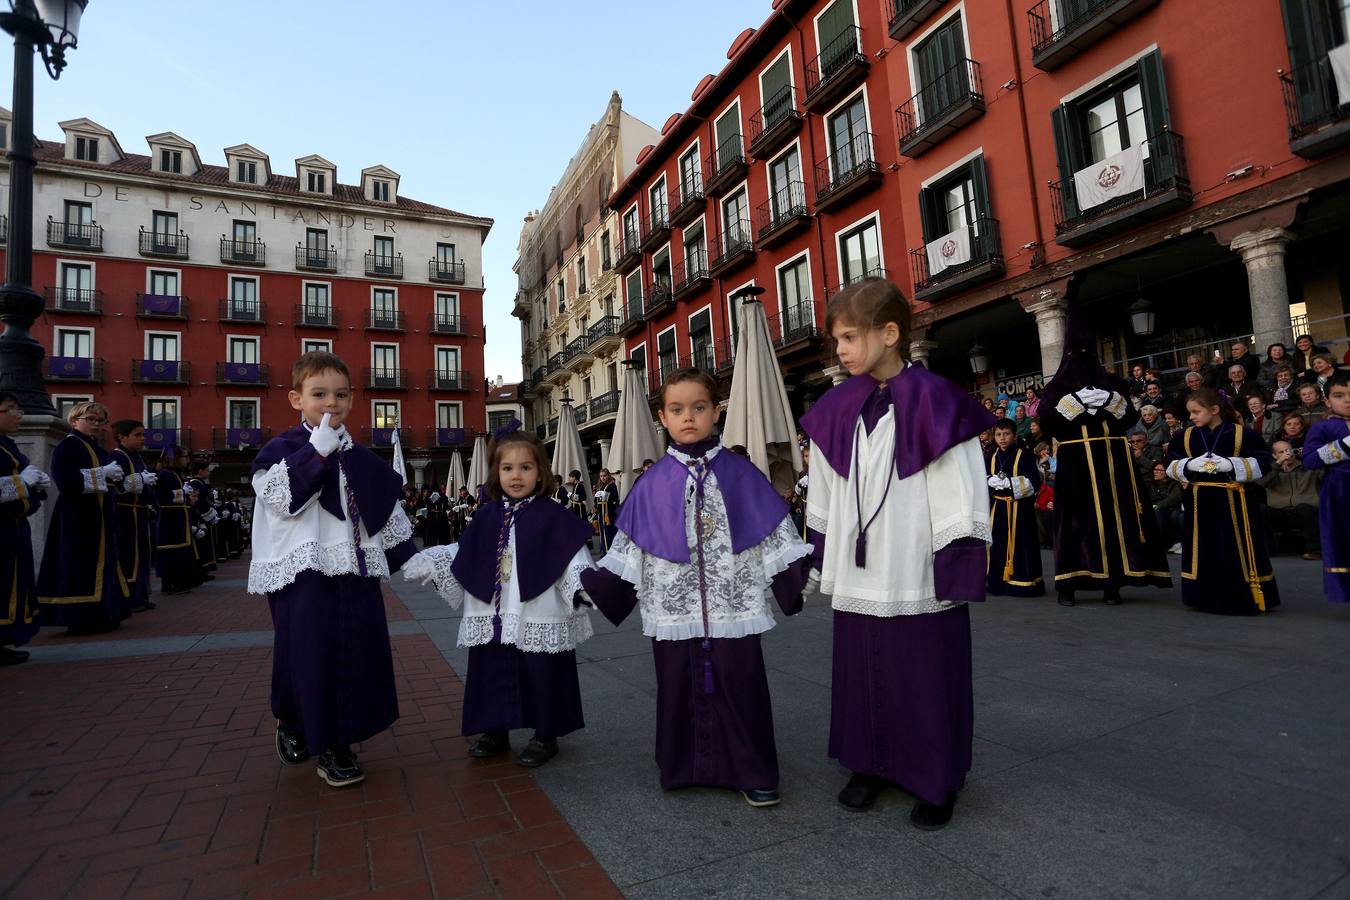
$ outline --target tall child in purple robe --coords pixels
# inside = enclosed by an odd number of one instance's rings
[[[112,432],[116,446],[109,455],[123,470],[122,491],[116,498],[117,536],[120,569],[129,589],[132,610],[141,611],[157,608],[151,600],[150,570],[152,551],[151,504],[158,478],[157,474],[149,470],[140,454],[144,446],[144,427],[139,421],[127,419],[114,422]]]
[[[1326,470],[1320,488],[1319,509],[1324,577],[1324,589],[1328,600],[1337,603],[1350,603],[1350,372],[1337,370],[1327,382],[1327,404],[1329,416],[1313,425],[1304,444],[1302,461],[1305,468]]]
[[[29,653],[16,648],[26,643],[39,629],[37,622],[38,609],[32,541],[27,519],[40,507],[51,480],[46,474],[32,465],[10,436],[18,430],[23,414],[18,398],[12,393],[0,391],[0,666],[22,663],[29,658]]]
[[[470,649],[463,707],[462,734],[481,735],[468,752],[475,758],[489,758],[509,750],[509,731],[529,727],[535,733],[516,761],[527,767],[539,767],[558,753],[558,738],[584,727],[574,648],[593,634],[589,616],[579,605],[581,573],[594,567],[588,547],[590,524],[549,499],[555,486],[541,443],[533,434],[518,431],[501,434],[490,444],[486,503],[480,506],[457,545],[428,547],[404,566],[405,578],[434,582],[436,590],[455,608],[464,607],[457,644]]]
[[[161,588],[164,594],[181,594],[202,583],[203,570],[199,562],[189,501],[182,475],[186,460],[185,448],[175,445],[169,445],[164,448],[156,466],[157,479],[154,488],[158,516],[155,525],[155,569],[161,580]]]
[[[317,774],[332,787],[344,787],[361,782],[365,774],[350,746],[386,730],[399,716],[388,630],[380,582],[416,552],[410,524],[401,509],[402,479],[387,463],[352,439],[343,425],[352,403],[349,371],[341,359],[331,353],[309,352],[293,364],[290,404],[303,415],[300,424],[269,441],[254,460],[252,482],[256,495],[248,592],[267,594],[275,631],[271,704],[278,723],[276,747],[283,764],[299,765],[318,752]]]
[[[990,513],[991,545],[989,552],[986,586],[988,594],[1039,598],[1045,594],[1035,503],[1035,499],[1041,483],[1040,473],[1032,451],[1017,441],[1017,426],[1014,420],[1003,418],[994,425],[994,447],[990,454],[986,470],[991,509]]]
[[[910,307],[899,290],[885,279],[869,278],[839,293],[828,305],[827,324],[841,363],[853,376],[824,395],[800,422],[812,443],[813,472],[806,519],[814,547],[812,576],[835,609],[831,724],[828,754],[854,773],[839,797],[840,804],[855,812],[869,808],[885,785],[897,785],[917,798],[909,818],[916,827],[931,829],[947,824],[972,761],[973,717],[970,622],[967,602],[984,600],[990,506],[979,436],[995,419],[958,386],[903,358],[909,339]]]
[[[760,641],[775,622],[770,606],[775,600],[788,616],[799,611],[810,551],[795,531],[785,502],[751,461],[724,448],[713,432],[717,416],[716,383],[698,369],[682,369],[667,378],[662,389],[660,419],[673,440],[665,455],[635,483],[620,510],[614,543],[597,570],[583,574],[583,584],[599,609],[617,626],[638,605],[645,635],[652,638],[658,684],[656,754],[663,789],[697,785],[739,790],[752,807],[778,804],[778,769],[770,698]]]

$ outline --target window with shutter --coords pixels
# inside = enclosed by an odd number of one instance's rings
[[[763,126],[765,130],[770,129],[782,119],[793,108],[793,102],[789,53],[785,51],[760,77],[760,84]]]
[[[716,149],[716,162],[719,169],[729,163],[743,157],[739,100],[717,119],[715,130],[718,145]]]
[[[835,70],[858,51],[852,0],[836,0],[819,17],[816,22],[818,44],[820,60],[820,77],[823,82],[834,74]]]
[[[962,63],[966,56],[961,18],[959,13],[946,22],[927,38],[913,51],[916,71],[920,87],[918,94],[918,117],[920,122],[937,115],[948,109],[968,93],[966,75]]]

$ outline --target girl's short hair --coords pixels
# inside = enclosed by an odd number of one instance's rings
[[[527,447],[531,452],[538,475],[534,496],[551,496],[557,491],[557,482],[543,448],[542,444],[535,434],[521,430],[501,434],[489,443],[489,467],[485,491],[492,500],[501,500],[504,496],[499,477],[500,456],[505,448],[519,445]]]
[[[900,334],[898,349],[902,358],[908,359],[911,328],[911,308],[903,293],[891,282],[881,277],[871,277],[863,279],[841,291],[829,301],[826,312],[826,331],[831,336],[837,323],[868,329],[880,328],[891,322],[897,323]]]
[[[668,389],[676,384],[693,382],[702,385],[706,390],[711,400],[715,404],[719,402],[719,393],[716,381],[708,372],[693,367],[679,369],[666,378],[661,388],[660,403],[664,408]]]
[[[102,416],[106,420],[110,415],[106,406],[96,401],[85,401],[74,404],[68,411],[66,417],[69,424],[73,425],[77,419],[91,413]]]

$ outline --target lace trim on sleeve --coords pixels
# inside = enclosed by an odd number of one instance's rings
[[[1234,468],[1234,477],[1236,482],[1244,483],[1258,480],[1263,474],[1258,462],[1255,458],[1247,458],[1236,457],[1228,459]]]
[[[584,549],[573,559],[557,583],[556,588],[563,601],[570,605],[578,592],[582,591],[581,576],[585,572],[596,567],[589,557],[589,550]]]
[[[808,506],[806,521],[807,527],[819,533],[824,534],[828,532],[828,517],[822,512],[818,513]]]
[[[255,594],[273,593],[293,583],[298,574],[303,571],[315,571],[327,576],[359,572],[359,567],[354,545],[349,541],[329,546],[321,546],[318,541],[309,541],[297,546],[284,556],[274,560],[252,560],[250,567],[247,592]],[[366,558],[367,573],[371,576],[387,577],[389,573],[384,555],[367,553]]]
[[[458,544],[435,546],[421,552],[432,559],[433,570],[432,585],[452,609],[460,609],[466,595],[462,586],[454,576],[451,568],[458,551]]]
[[[992,533],[988,522],[983,520],[959,521],[941,529],[933,534],[933,548],[934,552],[942,549],[955,540],[966,538],[977,538],[987,543],[992,543]]]
[[[378,542],[382,550],[387,550],[398,545],[412,537],[412,527],[403,510],[400,506],[395,506],[388,520],[378,534]]]
[[[515,646],[523,652],[548,653],[560,653],[574,650],[576,646],[593,636],[593,627],[589,617],[583,609],[562,622],[522,622],[519,613],[504,614],[501,618],[501,643]],[[462,618],[457,643],[458,647],[465,648],[490,644],[494,637],[494,629],[491,615],[475,615]]]
[[[13,502],[26,497],[26,489],[18,475],[0,479],[0,502],[6,503]]]
[[[618,532],[609,552],[599,562],[599,567],[609,571],[631,584],[637,589],[641,589],[643,581],[642,577],[644,552],[622,532]]]
[[[1085,406],[1072,394],[1065,394],[1055,407],[1056,411],[1067,420],[1072,420],[1085,412]]]
[[[839,611],[884,618],[925,614],[939,612],[964,604],[964,601],[950,601],[934,599],[915,602],[890,602],[851,597],[835,593],[832,598],[832,608]]]
[[[1128,401],[1120,394],[1116,392],[1112,392],[1110,400],[1105,406],[1106,411],[1116,418],[1121,419],[1125,416],[1130,407]]]
[[[1323,463],[1329,466],[1345,461],[1348,457],[1342,446],[1340,439],[1328,442],[1318,449],[1317,453]]]
[[[798,536],[790,519],[786,519],[759,545],[763,555],[763,568],[765,576],[771,581],[775,576],[784,571],[794,562],[811,554],[813,548]]]
[[[79,469],[81,474],[83,490],[92,493],[107,493],[106,473],[100,468]]]
[[[286,463],[283,459],[269,469],[264,479],[258,498],[277,514],[283,517],[291,518],[291,496],[289,471]]]

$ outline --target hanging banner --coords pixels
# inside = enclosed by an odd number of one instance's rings
[[[1074,182],[1079,208],[1084,210],[1144,190],[1144,170],[1147,142],[1141,142],[1074,173]]]
[[[1332,49],[1328,54],[1328,59],[1335,81],[1340,105],[1350,104],[1350,43],[1346,43]]]
[[[929,277],[935,277],[948,268],[970,262],[972,256],[970,230],[967,226],[963,226],[927,244],[926,251],[929,267]]]

